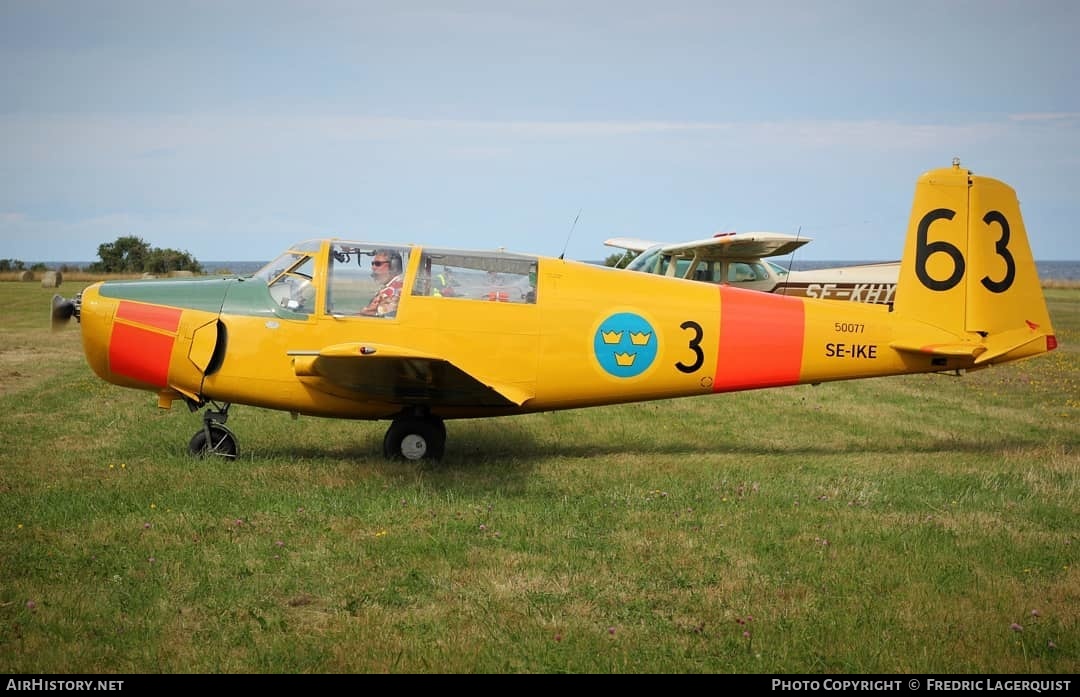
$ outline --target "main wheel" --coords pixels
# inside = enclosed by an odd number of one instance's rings
[[[207,437],[207,429],[202,429],[196,432],[189,442],[189,453],[200,458],[212,456],[234,459],[237,455],[237,445],[235,437],[227,428],[218,424],[210,424],[209,429],[209,441]]]
[[[384,438],[383,448],[385,457],[392,459],[420,460],[425,459],[440,459],[444,454],[446,435],[445,426],[441,419],[416,417],[401,417],[393,421]]]

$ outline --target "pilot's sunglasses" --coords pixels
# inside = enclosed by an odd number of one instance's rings
[[[383,266],[389,264],[389,261],[378,261],[376,260],[371,262],[372,267],[373,266]]]

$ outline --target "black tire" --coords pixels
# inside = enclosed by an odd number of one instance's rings
[[[413,417],[405,417],[393,420],[384,438],[383,449],[385,457],[389,459],[402,459],[414,461],[423,460],[437,460],[442,458],[445,448],[446,435],[445,426],[441,419]]]
[[[218,424],[211,424],[209,427],[210,439],[208,443],[206,429],[202,429],[196,432],[189,442],[189,453],[202,459],[208,456],[236,459],[238,450],[235,436],[226,428]]]

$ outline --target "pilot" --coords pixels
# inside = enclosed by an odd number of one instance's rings
[[[433,285],[432,294],[436,296],[449,297],[456,295],[455,287],[456,282],[449,267],[444,266],[442,272],[435,275],[433,279]]]
[[[402,275],[402,258],[400,253],[394,250],[382,249],[375,252],[371,263],[372,269],[372,278],[382,286],[366,307],[359,314],[368,316],[391,317],[395,315],[402,291],[403,284]]]

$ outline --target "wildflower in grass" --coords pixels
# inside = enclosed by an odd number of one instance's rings
[[[384,529],[383,530],[379,530],[375,535],[377,537],[382,537],[387,535],[387,531]]]
[[[1031,611],[1031,616],[1034,617],[1039,617],[1040,613],[1038,609],[1034,609],[1032,610]]]
[[[562,635],[558,633],[557,632],[554,636],[554,641],[557,642],[561,642],[562,639]]]
[[[616,631],[616,627],[612,626],[608,628],[608,634],[610,635],[614,635]]]
[[[745,631],[744,631],[742,636],[746,639],[750,639],[751,635],[749,631],[747,630]]]
[[[238,518],[234,522],[235,526],[239,527],[243,525],[244,521],[243,520]]]
[[[279,547],[283,547],[284,546],[284,542],[281,540],[276,540],[275,543],[275,545]]]
[[[26,608],[31,611],[35,610],[36,608],[36,603],[35,601],[31,599],[26,601]]]
[[[155,563],[156,559],[156,558],[152,556],[148,558],[148,563],[152,564]]]
[[[1056,649],[1056,643],[1052,640],[1047,640],[1047,645],[1049,649]]]
[[[487,526],[484,524],[480,524],[479,526],[479,530],[482,532],[487,530]]]
[[[1011,623],[1010,628],[1015,632],[1022,632],[1023,628],[1020,624],[1016,623]]]
[[[149,522],[145,522],[143,527],[145,528],[143,529],[150,529],[151,527],[151,523]]]

